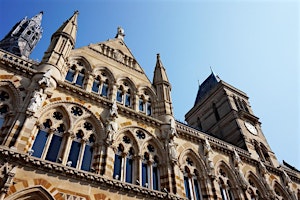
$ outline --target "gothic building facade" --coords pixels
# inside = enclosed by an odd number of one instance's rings
[[[75,49],[78,11],[77,11],[52,34],[49,46],[40,62],[30,60],[29,55],[40,38],[42,31],[41,26],[42,12],[30,19],[26,18],[15,25],[9,33],[0,43],[0,200],[80,200],[179,199],[203,200],[207,199],[226,200],[276,200],[300,200],[300,172],[286,163],[280,164],[276,158],[261,130],[259,119],[252,111],[246,94],[212,74],[201,84],[194,105],[187,113],[185,117],[187,124],[174,120],[171,94],[171,84],[158,53],[154,71],[153,82],[149,80],[125,43],[123,29],[119,27],[115,37],[106,41]]]

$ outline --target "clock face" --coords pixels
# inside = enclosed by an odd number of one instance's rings
[[[244,124],[245,124],[245,126],[248,130],[249,131],[253,134],[256,135],[258,134],[257,130],[254,125],[249,122],[246,121]]]

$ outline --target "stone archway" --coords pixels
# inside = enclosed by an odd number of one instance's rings
[[[36,186],[38,187],[33,187],[22,190],[4,199],[5,200],[55,200],[53,196],[45,189],[41,186]]]

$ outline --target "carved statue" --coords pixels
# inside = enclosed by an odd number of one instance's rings
[[[115,117],[112,117],[111,119],[107,121],[106,129],[107,137],[107,142],[112,142],[113,140],[113,138],[116,133],[118,129],[118,125],[116,121],[115,123]]]
[[[176,130],[176,126],[174,118],[171,118],[170,121],[170,138],[172,138],[176,136],[177,138],[178,136]]]
[[[168,147],[169,145],[169,157],[171,161],[176,163],[178,159],[177,157],[176,144],[175,144],[173,139],[172,138],[169,142]]]
[[[36,112],[40,107],[41,106],[44,99],[43,97],[43,93],[40,91],[35,91],[32,98],[31,97],[30,103],[27,110],[31,111],[32,112]]]
[[[204,155],[206,156],[204,156],[208,171],[208,172],[210,176],[214,176],[214,164],[212,160],[212,155],[213,151],[207,138],[205,138],[204,149]]]
[[[110,116],[113,117],[118,117],[118,110],[117,112],[118,108],[117,105],[116,100],[114,100],[112,106],[110,110]]]
[[[47,87],[51,86],[50,85],[50,81],[52,69],[48,69],[47,72],[44,73],[42,78],[38,81],[39,85],[43,85],[43,84]]]
[[[234,151],[233,160],[236,172],[239,177],[239,178],[241,181],[241,183],[245,190],[246,189],[247,189],[249,184],[244,175],[242,171],[242,167],[243,163],[240,157],[235,149],[232,151]]]

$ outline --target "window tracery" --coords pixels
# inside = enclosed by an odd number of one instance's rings
[[[117,90],[116,99],[117,102],[127,107],[128,107],[132,108],[133,102],[133,92],[128,82],[124,81],[123,82],[121,85],[120,84]]]
[[[107,98],[109,95],[109,81],[107,76],[105,72],[103,72],[99,75],[95,76],[94,81],[93,79],[92,92],[93,92]]]
[[[144,113],[149,116],[152,114],[152,105],[151,101],[152,101],[150,96],[149,96],[147,91],[144,91],[142,95],[140,95],[138,104],[138,108],[140,112]]]
[[[189,155],[184,156],[184,157],[182,165],[183,169],[183,180],[184,184],[185,194],[188,199],[195,200],[202,200],[202,196],[200,180],[199,171],[198,171],[200,168],[196,166],[196,164],[195,160]]]
[[[87,70],[86,67],[87,67],[83,62],[79,60],[80,61],[73,61],[70,68],[68,70],[66,75],[65,80],[71,83],[76,85],[77,86],[82,87],[84,86],[87,72],[85,71]]]
[[[220,167],[218,170],[218,179],[219,187],[222,198],[222,200],[233,200],[235,199],[235,195],[234,193],[235,189],[233,189],[233,177],[232,179],[228,172],[224,167]]]

